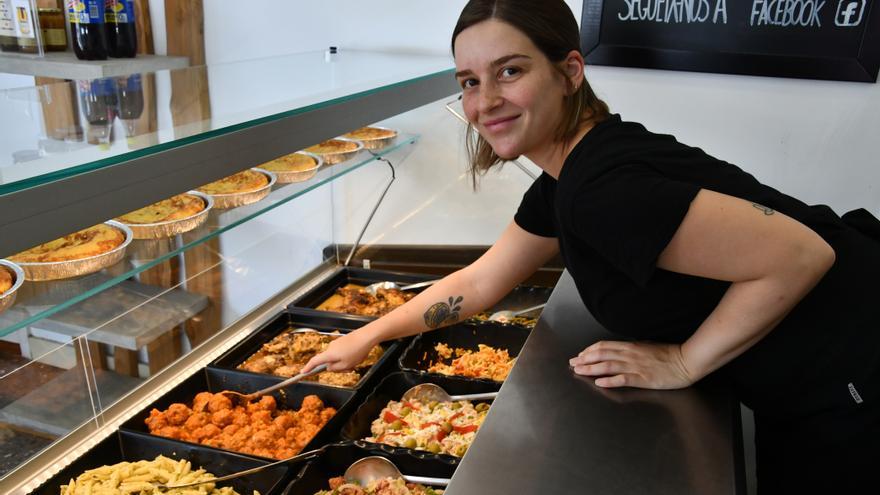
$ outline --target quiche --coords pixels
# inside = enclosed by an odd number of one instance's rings
[[[127,224],[151,224],[178,220],[194,216],[204,210],[206,206],[203,200],[197,196],[190,194],[180,194],[168,199],[163,200],[148,206],[119,217],[118,220]]]
[[[0,266],[0,294],[3,294],[7,291],[13,286],[14,280],[11,273],[7,270],[4,267]]]
[[[387,139],[396,136],[397,132],[395,130],[373,127],[364,127],[345,134],[342,136],[352,139],[365,140]]]
[[[331,139],[304,149],[306,151],[318,154],[328,154],[349,152],[357,150],[359,146],[356,142],[337,139]]]
[[[77,260],[97,256],[113,250],[125,242],[126,236],[122,231],[107,224],[99,224],[40,245],[9,257],[10,260],[19,263],[44,263]]]
[[[274,172],[296,172],[307,171],[313,169],[317,166],[317,161],[311,156],[301,153],[292,153],[260,165],[260,168]]]
[[[269,183],[269,179],[265,174],[252,170],[246,170],[197,188],[200,191],[210,195],[227,194],[234,194],[239,193],[252,192],[267,186]]]

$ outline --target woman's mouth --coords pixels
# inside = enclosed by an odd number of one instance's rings
[[[483,127],[489,132],[496,133],[508,129],[519,116],[518,114],[514,116],[498,118],[487,121],[483,123]]]

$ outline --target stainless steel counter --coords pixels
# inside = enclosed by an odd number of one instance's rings
[[[589,379],[572,374],[567,360],[595,341],[614,338],[589,314],[580,299],[567,271],[561,278],[549,302],[471,448],[454,475],[447,494],[517,495],[586,493],[595,494],[745,494],[745,483],[739,403],[722,386],[703,382],[686,390],[658,391],[632,389],[602,390]]]

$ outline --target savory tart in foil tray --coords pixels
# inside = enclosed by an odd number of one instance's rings
[[[316,154],[321,156],[326,164],[331,165],[346,161],[352,157],[364,148],[364,143],[356,140],[340,137],[331,139],[307,148],[304,151]]]
[[[270,171],[276,175],[278,183],[288,183],[301,182],[309,179],[315,175],[324,162],[322,158],[315,154],[303,151],[299,151],[278,158],[274,160],[261,164],[260,168]]]
[[[73,233],[10,256],[9,260],[19,265],[24,272],[26,280],[37,281],[53,280],[73,277],[95,272],[112,265],[122,260],[127,247],[133,238],[133,232],[122,223],[112,220]]]
[[[397,131],[389,128],[376,126],[364,127],[345,134],[342,137],[353,139],[363,142],[365,148],[373,150],[383,148],[394,142],[398,134]]]
[[[119,217],[116,220],[128,226],[132,231],[135,239],[157,239],[169,237],[195,229],[207,220],[208,214],[214,203],[213,199],[208,195],[198,191],[191,191],[161,201]]]
[[[198,191],[209,195],[214,199],[214,208],[223,209],[246,205],[259,201],[269,194],[277,179],[274,173],[258,168],[251,168],[197,188]]]
[[[19,287],[23,284],[25,277],[23,270],[13,263],[7,260],[0,259],[0,313],[12,305],[15,299],[15,295]]]

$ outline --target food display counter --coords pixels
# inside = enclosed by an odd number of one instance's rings
[[[472,320],[437,333],[383,344],[378,357],[348,382],[339,377],[297,384],[255,407],[223,399],[223,389],[249,393],[296,373],[302,354],[270,374],[241,364],[284,332],[310,328],[328,333],[352,331],[375,318],[319,309],[340,287],[377,281],[420,282],[450,273],[480,256],[486,245],[437,244],[409,235],[403,243],[382,244],[377,240],[435,207],[462,208],[445,194],[465,177],[452,164],[441,181],[433,159],[415,158],[423,137],[399,124],[444,115],[443,104],[456,90],[449,59],[362,53],[327,61],[319,53],[143,75],[145,122],[99,122],[82,107],[90,97],[115,105],[106,93],[89,93],[96,85],[65,82],[9,93],[0,102],[5,127],[15,120],[40,126],[50,121],[60,128],[36,130],[39,143],[67,128],[68,148],[25,164],[0,162],[0,258],[219,180],[369,124],[396,134],[373,146],[358,145],[337,160],[321,155],[306,172],[275,183],[270,171],[260,197],[219,207],[214,197],[188,231],[154,230],[163,236],[129,239],[120,259],[93,272],[53,281],[26,280],[2,296],[0,361],[0,453],[12,460],[2,467],[0,493],[51,494],[86,470],[122,461],[150,460],[159,454],[201,466],[217,476],[299,451],[317,450],[307,458],[230,484],[240,493],[313,494],[356,459],[376,454],[392,459],[405,474],[452,478],[448,493],[566,492],[572,486],[608,493],[743,493],[738,405],[728,393],[710,383],[679,392],[601,391],[568,371],[566,359],[603,334],[586,312],[556,259],[491,309],[518,310],[551,300],[535,327]],[[439,375],[427,369],[442,357],[440,344],[471,349],[485,343],[519,358],[507,380]],[[438,383],[452,393],[501,392],[494,402],[429,407],[432,417],[415,427],[386,409],[409,387],[423,382]],[[310,79],[290,84],[282,72],[299,64],[311,64]],[[174,96],[166,109],[160,92],[169,85]],[[386,435],[409,435],[405,441],[377,443]],[[382,421],[384,432],[368,442],[375,421]],[[98,130],[103,142],[75,141]],[[233,419],[245,411],[253,424]],[[127,139],[106,140],[115,130]],[[412,206],[411,196],[430,199]],[[383,200],[397,206],[380,210]]]
[[[568,360],[587,346],[599,340],[614,339],[586,310],[568,273],[564,273],[494,404],[483,427],[455,473],[447,495],[473,494],[476,486],[482,494],[600,493],[605,494],[746,494],[739,403],[726,389],[706,381],[685,390],[659,391],[632,389],[599,389],[589,378],[576,376],[568,367]]]

